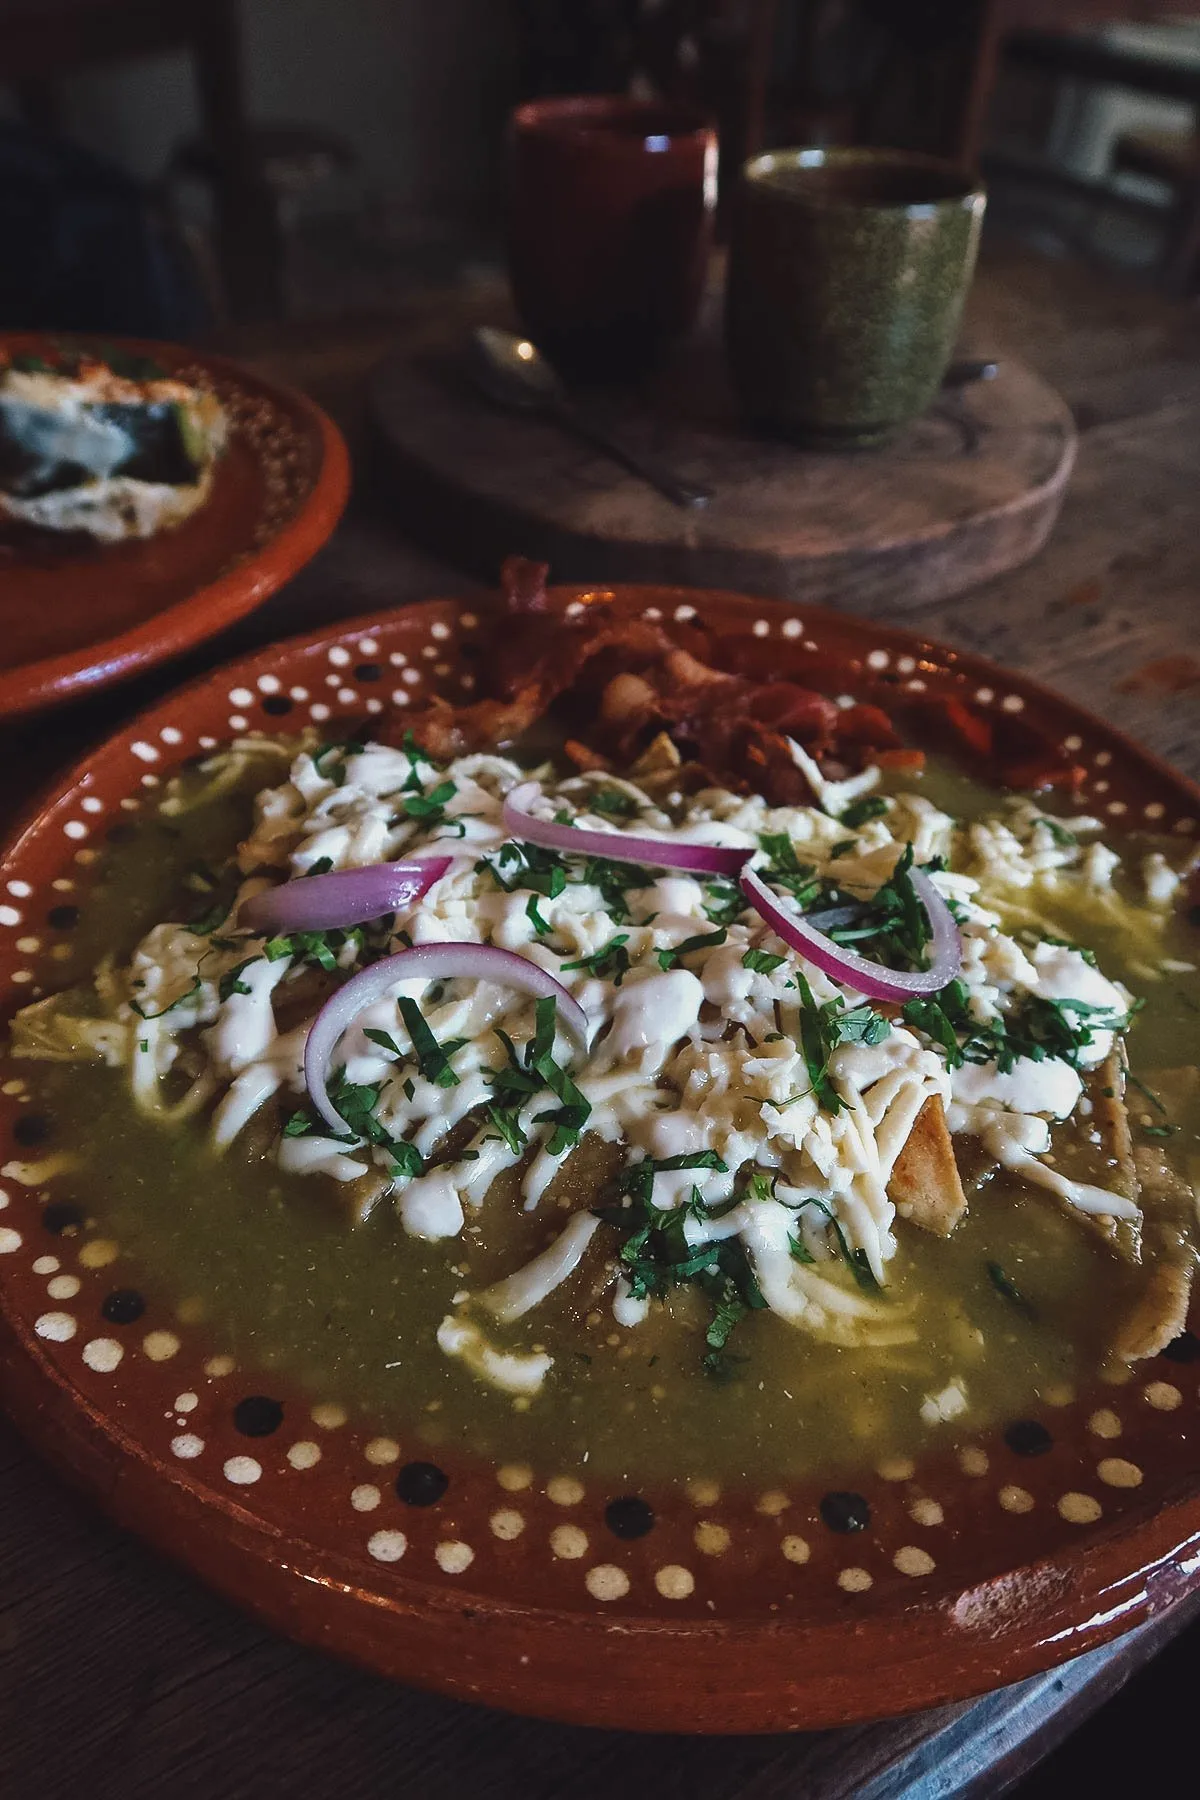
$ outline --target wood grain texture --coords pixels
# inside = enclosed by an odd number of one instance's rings
[[[629,1738],[525,1722],[390,1687],[272,1637],[107,1525],[36,1462],[5,1426],[0,1428],[0,1791],[7,1800],[160,1800],[196,1796],[235,1800],[295,1790],[314,1800],[371,1800],[383,1792],[471,1800],[607,1800],[639,1790],[687,1800],[995,1793],[1152,1651],[1158,1633],[1182,1628],[1178,1609],[1133,1642],[1101,1653],[1102,1673],[1015,1745],[998,1726],[1025,1705],[1021,1690],[922,1718],[814,1738],[707,1741]],[[1200,446],[1200,317],[1085,270],[992,250],[974,300],[974,339],[1002,356],[1009,348],[1032,360],[1071,404],[1080,430],[1079,463],[1057,532],[1030,566],[922,614],[923,630],[1037,674],[1107,716],[1194,775],[1200,774],[1200,685],[1186,685],[1199,652],[1196,597],[1200,589],[1195,473]],[[364,494],[318,560],[252,618],[185,662],[44,724],[0,729],[5,809],[14,811],[38,782],[178,678],[273,636],[437,592],[470,593],[473,584],[397,537],[386,498]],[[360,413],[363,330],[321,328],[261,342],[261,368],[310,386],[341,421]],[[1139,671],[1167,667],[1183,682],[1136,684]]]
[[[1075,430],[1069,409],[1049,385],[1011,355],[996,380],[946,395],[894,443],[877,450],[820,455],[754,434],[739,419],[717,345],[711,338],[682,353],[642,395],[588,400],[593,414],[639,458],[714,491],[708,506],[691,512],[672,505],[640,479],[541,417],[501,411],[479,396],[462,374],[461,351],[478,305],[472,300],[416,333],[380,370],[372,382],[375,422],[392,467],[395,500],[404,524],[418,540],[485,574],[513,549],[553,564],[556,579],[700,584],[794,600],[844,604],[890,617],[964,590],[1025,561],[1042,546],[1057,516],[1075,455]]]
[[[1183,1618],[1157,1621],[1118,1648],[1100,1650],[1056,1672],[988,1697],[902,1721],[797,1737],[704,1739],[607,1733],[535,1723],[392,1686],[275,1638],[116,1531],[30,1457],[0,1425],[0,1465],[13,1453],[0,1499],[0,1532],[10,1553],[0,1571],[0,1789],[8,1800],[210,1800],[249,1800],[296,1791],[318,1800],[372,1800],[380,1794],[422,1795],[424,1800],[502,1799],[609,1800],[619,1793],[658,1793],[666,1800],[903,1800],[931,1792],[923,1783],[931,1768],[952,1773],[955,1785],[936,1789],[949,1797],[998,1757],[1031,1759],[1135,1671]]]

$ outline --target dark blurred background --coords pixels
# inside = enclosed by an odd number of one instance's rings
[[[625,89],[698,97],[721,122],[726,178],[747,150],[784,142],[892,142],[983,162],[992,190],[992,221],[1058,253],[1115,262],[1179,292],[1194,288],[1200,247],[1200,159],[1195,128],[1200,89],[1200,12],[1124,21],[1118,0],[422,0],[0,0],[0,325],[53,324],[187,336],[221,323],[388,309],[419,283],[462,274],[497,250],[504,117],[515,100],[538,93]]]

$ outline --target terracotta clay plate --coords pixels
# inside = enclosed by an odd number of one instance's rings
[[[305,395],[276,385],[226,360],[188,347],[135,340],[92,341],[58,336],[53,345],[150,358],[167,372],[216,391],[233,428],[207,501],[178,528],[113,546],[94,543],[79,533],[58,541],[51,533],[0,532],[0,718],[33,712],[131,675],[201,642],[261,604],[313,556],[331,534],[346,503],[350,466],[344,441],[333,422]],[[5,333],[0,346],[13,354],[46,351],[44,337]]]
[[[1122,1384],[1054,1392],[1031,1413],[984,1432],[947,1430],[919,1460],[893,1457],[862,1473],[852,1494],[777,1480],[769,1442],[742,1484],[648,1482],[612,1491],[586,1467],[483,1460],[443,1441],[419,1394],[389,1417],[353,1414],[336,1392],[307,1391],[278,1371],[241,1363],[219,1330],[168,1304],[119,1243],[69,1199],[69,1182],[38,1188],[37,1161],[55,1156],[54,1124],[30,1105],[20,1063],[0,1069],[0,1396],[22,1431],[115,1517],[279,1629],[409,1683],[554,1719],[617,1727],[716,1732],[822,1727],[956,1699],[1027,1675],[1098,1644],[1180,1596],[1200,1573],[1200,1340],[1186,1332]],[[119,734],[63,781],[0,865],[0,993],[10,1009],[53,984],[56,959],[116,826],[151,806],[172,769],[230,735],[386,717],[434,688],[454,696],[471,687],[477,618],[440,600],[269,649],[174,696]],[[887,703],[904,689],[960,696],[979,708],[1035,719],[1088,771],[1080,801],[1117,825],[1145,822],[1190,839],[1200,828],[1200,792],[1066,700],[980,660],[865,621],[712,593],[629,587],[604,593],[622,612],[706,625],[826,689]],[[584,609],[593,595],[559,588],[555,604]]]

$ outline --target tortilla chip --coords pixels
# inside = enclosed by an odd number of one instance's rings
[[[1195,1197],[1189,1184],[1169,1166],[1158,1150],[1140,1146],[1134,1156],[1146,1220],[1143,1243],[1144,1259],[1148,1267],[1146,1284],[1117,1330],[1113,1350],[1122,1361],[1131,1362],[1157,1355],[1185,1329],[1195,1269],[1195,1255],[1189,1244],[1185,1227],[1195,1209]]]
[[[1092,1120],[1101,1137],[1101,1151],[1111,1166],[1100,1184],[1140,1205],[1140,1182],[1135,1163],[1126,1099],[1126,1063],[1122,1044],[1118,1040],[1107,1058],[1099,1065],[1088,1084],[1088,1092],[1093,1104]],[[1112,1250],[1124,1260],[1135,1264],[1141,1261],[1141,1230],[1136,1222],[1115,1219],[1111,1215],[1087,1213],[1064,1202],[1072,1216],[1106,1242]]]
[[[888,1193],[901,1217],[937,1235],[948,1236],[968,1209],[941,1098],[935,1094],[925,1102],[893,1167]]]

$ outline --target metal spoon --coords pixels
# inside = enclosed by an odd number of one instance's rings
[[[712,498],[712,490],[688,482],[646,460],[597,423],[572,399],[555,370],[530,341],[494,327],[476,327],[471,336],[470,372],[481,389],[497,404],[514,409],[544,414],[651,485],[675,505],[690,509],[702,507]]]
[[[943,378],[942,386],[946,389],[958,389],[981,381],[986,382],[996,379],[1001,369],[998,361],[988,360],[953,362],[948,368]]]

